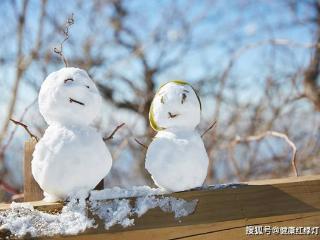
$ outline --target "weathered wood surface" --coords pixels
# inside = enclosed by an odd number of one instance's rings
[[[42,189],[40,188],[38,184],[33,177],[31,170],[31,166],[32,156],[35,146],[37,142],[35,140],[31,139],[25,143],[24,154],[24,200],[25,202],[34,201],[39,201],[43,199],[44,198]],[[104,188],[104,182],[105,181],[101,180],[96,187],[95,190],[100,190]]]
[[[35,201],[43,199],[43,192],[36,181],[35,180],[32,175],[31,168],[32,154],[34,150],[36,142],[35,140],[30,140],[25,143],[24,156],[24,201]]]
[[[81,239],[85,240],[112,239],[150,239],[154,240],[161,239],[222,239],[226,240],[231,239],[320,239],[320,235],[307,236],[295,235],[276,235],[246,236],[246,226],[251,225],[276,226],[295,226],[299,227],[310,226],[320,226],[320,175],[315,176],[306,176],[295,178],[290,178],[275,180],[268,180],[244,183],[234,188],[229,188],[213,190],[199,190],[189,191],[172,194],[172,196],[189,200],[197,199],[199,200],[195,213],[178,221],[174,219],[173,214],[165,213],[158,208],[149,211],[140,218],[135,218],[135,226],[124,229],[118,226],[114,227],[107,231],[103,228],[103,223],[99,222],[98,228],[86,230],[86,232],[76,236],[58,236],[53,239],[67,239],[74,240]],[[33,205],[37,208],[43,210],[51,210],[57,208],[61,208],[63,204],[45,204],[41,202],[34,202]],[[1,205],[0,209],[8,208],[8,205]],[[49,239],[47,237],[38,239]]]

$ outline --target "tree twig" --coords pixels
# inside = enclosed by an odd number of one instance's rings
[[[39,140],[39,138],[30,131],[27,125],[23,123],[18,121],[11,118],[10,117],[10,121],[17,125],[19,125],[23,127],[30,136],[30,137],[34,139],[38,142]]]
[[[135,142],[137,143],[145,149],[148,149],[148,147],[144,144],[140,142],[137,138],[134,138]]]
[[[68,18],[64,28],[63,33],[65,36],[65,37],[61,43],[60,43],[59,47],[56,47],[53,49],[55,53],[57,53],[62,59],[65,65],[65,67],[68,67],[68,63],[63,53],[63,45],[69,38],[69,29],[74,23],[74,16],[72,12],[72,15],[69,17]]]
[[[212,129],[215,127],[216,123],[216,121],[215,121],[201,134],[201,138],[202,137]]]
[[[257,135],[253,136],[249,136],[244,138],[237,137],[233,142],[232,144],[245,143],[253,141],[259,141],[267,136],[273,136],[285,140],[291,148],[292,150],[291,162],[293,173],[294,171],[295,176],[299,176],[296,165],[296,155],[297,149],[295,145],[289,138],[286,134],[274,131],[267,131]]]
[[[113,137],[118,130],[125,125],[125,123],[121,123],[123,124],[118,125],[108,137],[104,137],[103,140],[106,141],[113,139]]]

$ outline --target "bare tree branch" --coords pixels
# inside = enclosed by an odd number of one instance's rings
[[[17,130],[18,125],[16,125],[16,127],[14,129],[10,134],[7,142],[1,147],[0,148],[0,154],[5,152],[8,147],[12,141]],[[19,122],[22,122],[25,116],[30,109],[36,102],[38,98],[36,97],[24,110],[19,120]]]
[[[10,119],[14,111],[16,104],[19,87],[21,80],[21,78],[25,70],[25,66],[23,64],[23,50],[24,34],[25,22],[27,13],[27,9],[29,1],[28,0],[24,0],[22,6],[22,10],[21,14],[19,14],[17,30],[17,47],[16,68],[15,77],[10,103],[9,101],[9,106],[8,110],[7,115],[4,121],[4,124],[0,133],[0,144],[1,144],[7,132],[9,124]]]
[[[237,137],[232,143],[232,145],[234,145],[240,143],[245,143],[253,141],[259,141],[267,136],[273,136],[285,140],[291,148],[292,150],[291,162],[293,173],[296,175],[294,176],[299,176],[296,165],[296,155],[297,149],[295,145],[289,138],[286,134],[274,131],[267,131],[258,135],[253,136],[249,136],[244,138]]]

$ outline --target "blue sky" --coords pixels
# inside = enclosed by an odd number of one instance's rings
[[[192,33],[192,41],[199,43],[206,41],[208,46],[193,50],[186,54],[179,65],[156,77],[158,85],[171,79],[184,79],[194,82],[206,75],[213,75],[221,73],[230,59],[229,47],[236,51],[247,45],[272,38],[283,39],[302,44],[310,44],[312,40],[312,28],[307,25],[297,25],[285,27],[274,27],[279,24],[285,25],[292,20],[292,14],[286,5],[287,1],[258,1],[255,5],[254,1],[218,1],[209,9],[210,1],[138,1],[126,1],[129,10],[138,16],[129,20],[128,26],[132,26],[137,32],[139,37],[143,42],[147,40],[154,27],[163,22],[162,13],[171,9],[174,2],[178,10],[187,14],[187,22],[205,11],[205,17]],[[112,32],[107,28],[108,24],[103,22],[105,16],[112,14],[112,10],[108,8],[102,12],[98,12],[96,18],[89,20],[87,11],[91,8],[91,3],[85,1],[79,12],[76,1],[48,1],[48,14],[52,16],[60,16],[56,19],[62,24],[71,12],[75,13],[76,24],[72,27],[70,42],[66,44],[65,51],[67,58],[73,55],[84,57],[80,51],[80,44],[89,37],[95,38],[98,47],[93,52],[106,55],[108,60],[120,55],[122,50],[107,43],[103,45],[104,41],[110,38]],[[275,62],[274,66],[279,74],[293,71],[294,66],[288,65],[287,62],[292,63],[292,59],[287,59],[281,56],[281,50],[276,52],[277,58],[269,60],[274,56],[270,47],[266,44],[246,51],[239,58],[233,68],[231,81],[237,81],[248,91],[244,91],[240,94],[244,99],[249,97],[252,101],[252,90],[257,98],[265,77],[270,71],[270,67],[264,64],[269,61]],[[16,41],[14,34],[16,21],[9,1],[3,1],[1,5],[1,11],[0,25],[5,36],[6,36],[0,49],[1,55],[14,57]],[[34,97],[36,93],[26,82],[33,80],[39,86],[44,77],[38,75],[39,64],[35,63],[23,79],[23,83],[20,88],[19,103],[17,112],[25,107]],[[3,90],[0,99],[0,105],[4,110],[9,98],[14,69],[14,61],[0,68],[0,86]],[[27,39],[25,46],[25,52],[33,45],[39,14],[39,1],[32,0],[29,7],[26,33]],[[111,67],[131,78],[139,84],[141,76],[139,63],[134,59],[129,59]],[[308,64],[309,50],[304,48],[295,48],[292,54],[298,65]],[[145,47],[151,64],[158,51],[156,46],[148,43]],[[116,89],[119,89],[119,98],[130,98],[126,85],[117,83]],[[58,36],[51,41],[44,42],[44,50],[49,50],[54,47],[62,36]],[[107,63],[100,68],[88,70],[98,76],[103,74],[108,67]],[[179,24],[173,23],[168,30],[168,34],[174,35],[174,31],[179,31]],[[302,8],[303,4],[298,4],[298,15],[304,16],[308,9]],[[94,29],[90,21],[100,22],[104,28]],[[45,30],[49,35],[53,26],[46,21]],[[48,72],[52,71],[60,67],[55,64],[49,65]],[[291,48],[282,47],[284,52]],[[21,7],[21,1],[17,1],[19,7]],[[210,87],[214,87],[214,78]],[[174,48],[172,54],[176,53]]]
[[[148,40],[156,27],[167,24],[158,31],[171,39],[168,44],[175,46],[170,49],[169,58],[174,56],[181,46],[182,40],[178,38],[181,25],[179,18],[169,14],[168,18],[162,17],[167,13],[171,13],[174,4],[177,9],[176,14],[185,14],[187,22],[204,14],[202,21],[192,31],[190,39],[194,45],[192,50],[185,54],[178,65],[155,77],[158,86],[172,79],[184,79],[196,84],[198,80],[206,76],[213,76],[212,80],[204,87],[200,93],[203,97],[204,115],[207,120],[211,119],[215,104],[211,95],[204,97],[208,91],[217,88],[217,78],[223,71],[230,60],[230,51],[236,52],[246,46],[271,39],[281,39],[303,45],[312,43],[314,30],[311,24],[291,24],[294,16],[286,4],[290,1],[255,1],[251,0],[209,1],[172,1],[168,0],[156,1],[133,0],[125,1],[129,12],[134,15],[125,23],[136,31],[139,38],[144,44],[144,48],[150,63],[154,64],[156,57],[159,53],[159,47]],[[117,97],[132,100],[133,96],[125,84],[105,78],[105,74],[111,70],[129,77],[140,87],[143,87],[141,71],[141,64],[133,57],[126,57],[127,53],[122,49],[109,42],[112,35],[110,24],[106,21],[112,14],[112,8],[99,9],[90,19],[91,1],[83,1],[79,11],[79,1],[48,0],[48,15],[57,20],[59,24],[63,24],[68,16],[73,12],[75,16],[75,24],[71,30],[70,39],[64,47],[67,59],[75,56],[85,59],[85,54],[82,50],[82,43],[90,37],[94,42],[92,54],[103,56],[105,61],[99,68],[88,69],[90,73],[98,80],[115,87],[117,91]],[[263,44],[246,51],[238,58],[231,71],[228,84],[238,84],[236,93],[243,102],[251,102],[258,101],[263,94],[263,88],[266,76],[271,75],[279,79],[280,87],[284,88],[283,93],[291,90],[285,89],[284,76],[296,71],[297,66],[305,66],[308,62],[311,50],[303,48],[280,46],[274,48],[267,44]],[[6,64],[0,65],[0,124],[3,119],[11,92],[12,83],[14,78],[16,45],[15,29],[17,22],[9,0],[0,2],[0,22],[2,43],[0,47],[0,57],[7,57],[10,61]],[[43,59],[33,63],[29,70],[23,77],[19,92],[18,103],[14,116],[18,117],[26,106],[30,104],[37,95],[36,90],[30,86],[30,82],[34,82],[38,88],[45,77],[41,69],[46,65],[48,73],[64,66],[53,62],[43,65]],[[31,0],[28,10],[27,27],[25,33],[27,37],[24,46],[24,52],[28,52],[33,45],[35,40],[40,10],[39,1]],[[62,39],[62,35],[52,34],[53,28],[51,23],[46,19],[45,26],[45,36],[41,52],[50,51]],[[296,14],[300,19],[306,16],[312,16],[312,11],[301,2],[297,4]],[[26,122],[39,121],[35,106],[27,117]],[[113,108],[106,104],[105,109],[106,119],[112,114]],[[310,104],[303,102],[298,107],[310,109]],[[110,64],[117,58],[122,56],[121,61]],[[225,96],[232,96],[233,92],[226,92]],[[223,114],[227,114],[228,106],[225,106]],[[129,121],[131,115],[123,117]],[[18,132],[25,138],[23,131]],[[22,1],[17,1],[19,8]]]

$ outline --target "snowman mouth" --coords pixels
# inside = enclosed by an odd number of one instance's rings
[[[74,99],[70,98],[69,97],[69,102],[72,103],[76,103],[83,106],[86,105],[84,103]]]
[[[173,114],[170,112],[168,112],[169,118],[174,118],[178,116],[180,115],[178,114]]]

